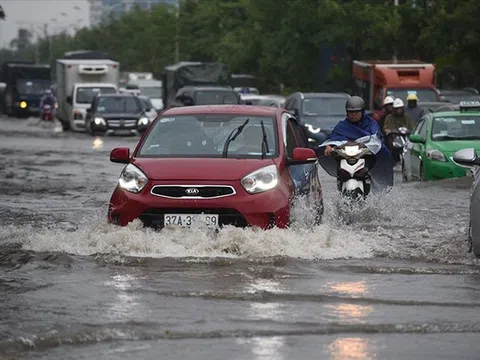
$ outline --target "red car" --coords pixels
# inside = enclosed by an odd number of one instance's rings
[[[318,163],[314,150],[310,149],[295,118],[285,110],[280,108],[239,105],[214,105],[171,108],[163,112],[147,129],[131,155],[128,148],[114,148],[109,156],[112,162],[127,164],[111,197],[108,214],[109,222],[124,226],[138,217],[146,227],[162,228],[167,225],[176,225],[188,227],[200,224],[215,228],[230,225],[242,227],[255,226],[265,229],[273,227],[286,228],[290,223],[290,216],[295,196],[304,195],[315,222],[319,222],[323,213],[322,189],[318,175]]]

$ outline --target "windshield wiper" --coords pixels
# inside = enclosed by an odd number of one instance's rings
[[[243,124],[236,128],[232,130],[232,131],[229,135],[223,149],[223,157],[227,158],[228,152],[228,148],[231,142],[233,142],[241,133],[244,129],[247,124],[248,124],[249,120],[250,119],[246,119],[246,120]],[[234,134],[235,130],[237,132]]]
[[[269,148],[267,139],[267,135],[265,129],[263,120],[261,121],[262,137],[262,157],[260,158],[264,159],[264,158],[267,154],[269,152]]]

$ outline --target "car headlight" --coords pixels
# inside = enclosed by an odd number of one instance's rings
[[[312,126],[311,124],[307,123],[306,122],[305,126],[310,132],[316,134],[320,132],[321,130],[321,128]]]
[[[434,161],[438,161],[445,162],[447,161],[444,155],[441,151],[434,149],[429,149],[431,150],[427,150],[427,158]]]
[[[101,117],[95,117],[94,121],[96,125],[106,125],[106,124],[105,120]]]
[[[119,185],[125,190],[133,193],[137,193],[141,191],[145,187],[148,182],[147,176],[138,168],[132,164],[128,164],[124,169],[121,174],[119,180]]]
[[[144,117],[146,116],[142,117],[141,117],[138,122],[138,125],[147,125],[149,124],[149,120],[148,117]]]
[[[244,188],[248,193],[252,194],[259,193],[270,190],[276,187],[278,183],[278,178],[279,178],[276,166],[274,165],[270,165],[259,169],[249,174],[242,178],[241,183]]]

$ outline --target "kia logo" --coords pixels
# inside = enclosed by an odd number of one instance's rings
[[[199,194],[199,190],[196,188],[189,188],[185,190],[186,195],[195,195]]]

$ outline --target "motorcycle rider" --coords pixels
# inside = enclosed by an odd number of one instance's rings
[[[418,106],[418,98],[416,94],[409,94],[407,97],[407,108],[405,109],[405,113],[418,124],[419,123],[421,118],[425,115],[425,113],[424,109]]]
[[[40,111],[40,118],[43,118],[44,106],[45,105],[50,105],[51,107],[52,116],[55,116],[55,106],[57,102],[56,98],[53,94],[51,89],[46,89],[44,95],[40,101],[40,107],[39,105]]]
[[[360,96],[352,96],[346,101],[345,108],[347,114],[346,118],[338,123],[335,127],[332,132],[327,138],[327,140],[349,141],[353,141],[361,137],[376,134],[382,139],[382,135],[377,121],[368,116],[365,112],[365,102]],[[333,147],[327,144],[324,151],[324,155],[327,156],[331,155]]]
[[[385,136],[385,134],[383,134],[383,129],[385,122],[386,117],[390,114],[392,113],[393,109],[394,97],[390,96],[388,96],[384,98],[383,109],[384,110],[379,120],[379,126],[381,130],[383,135]]]
[[[401,127],[404,127],[411,131],[416,127],[415,122],[405,113],[403,101],[399,98],[396,98],[393,105],[393,110],[392,114],[388,115],[385,120],[383,131],[386,137],[386,143],[390,151],[393,151],[392,137],[388,135],[392,132],[392,131]],[[399,159],[394,159],[395,161],[399,161]]]

